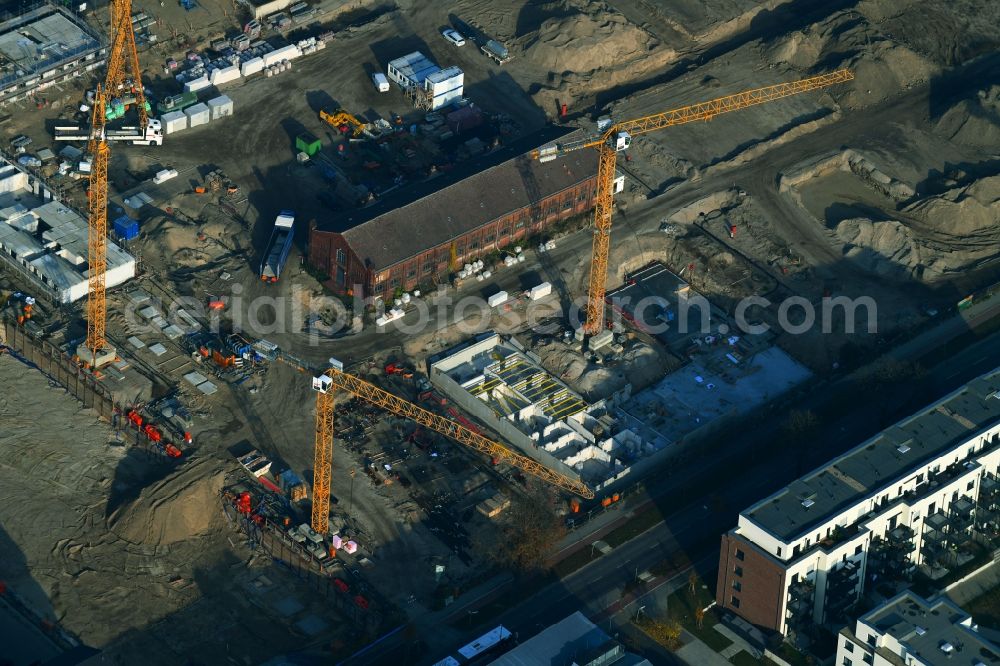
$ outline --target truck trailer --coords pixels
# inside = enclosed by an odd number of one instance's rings
[[[129,143],[135,145],[162,145],[163,137],[162,123],[157,119],[148,119],[145,130],[137,126],[129,126],[105,130],[105,139],[109,142],[116,142]],[[90,128],[80,125],[59,125],[54,128],[54,137],[56,141],[76,141],[85,142],[90,140]]]
[[[261,280],[268,282],[277,282],[288,256],[293,240],[294,212],[289,210],[282,210],[276,218],[273,230],[263,255],[263,259],[260,269]]]

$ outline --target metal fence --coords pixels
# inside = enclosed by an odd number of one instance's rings
[[[20,326],[9,320],[4,322],[6,344],[26,361],[34,365],[45,375],[63,387],[79,400],[85,408],[92,408],[102,418],[113,423],[115,415],[115,405],[111,393],[75,363],[72,359],[51,343],[33,338]]]

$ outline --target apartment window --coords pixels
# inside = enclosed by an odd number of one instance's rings
[[[862,657],[863,662],[867,664],[871,664],[873,663],[873,659],[872,655],[867,654],[863,654]]]
[[[740,566],[736,566],[734,569],[734,575],[738,577],[742,577],[743,575],[743,568]]]
[[[417,272],[415,267],[411,268],[407,271],[407,278],[411,278],[415,277]]]
[[[394,288],[399,287],[400,283],[400,278],[398,277],[394,277],[390,282],[390,286]]]
[[[740,599],[734,595],[731,598],[731,606],[736,609],[740,608]]]
[[[745,555],[744,551],[740,549],[736,549],[735,554],[736,559],[742,561],[746,560],[745,559]]]
[[[863,546],[859,544],[856,548],[854,554],[857,555],[861,554]]]
[[[733,584],[732,584],[734,591],[739,592],[743,591],[742,590],[742,585],[741,581],[736,580],[738,581],[733,581]]]
[[[424,265],[423,270],[424,275],[428,275],[432,273],[433,269],[433,264],[429,263],[428,263]]]
[[[853,666],[853,662],[850,658],[845,656],[843,659],[842,666]]]
[[[776,550],[776,556],[781,557],[782,553],[782,549],[781,547],[777,547]]]
[[[916,475],[916,483],[919,484],[923,482],[924,478],[924,474],[923,473]]]
[[[793,548],[793,557],[797,557],[800,553],[801,549],[800,545],[796,544]]]
[[[346,256],[343,250],[338,248],[336,251],[336,259],[338,263],[342,264],[346,261]]]
[[[974,489],[975,482],[976,481],[972,480],[968,483],[967,488],[968,489],[966,490],[971,491]]]
[[[844,645],[844,649],[848,652],[849,652],[853,653],[854,649],[854,645],[851,641],[847,640],[845,640]]]
[[[872,646],[873,647],[875,647],[877,638],[875,634],[870,634],[867,639],[868,644]]]

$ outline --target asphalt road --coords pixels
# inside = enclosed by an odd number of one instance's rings
[[[774,464],[773,459],[763,458],[753,467],[740,466],[740,471],[716,491],[722,502],[709,507],[704,496],[680,502],[669,484],[651,490],[652,499],[665,515],[665,520],[582,569],[549,586],[499,616],[468,631],[468,639],[490,626],[501,623],[524,640],[578,609],[619,629],[627,612],[608,619],[605,610],[620,598],[625,584],[687,543],[700,546],[685,553],[701,574],[711,575],[717,562],[717,537],[735,525],[738,511],[775,492],[800,475],[870,437],[885,426],[920,408],[928,401],[951,392],[976,377],[1000,365],[1000,332],[978,341],[934,367],[899,396],[888,414],[882,405],[869,400],[825,426],[826,437],[817,437],[796,464]],[[753,452],[756,447],[770,439],[782,425],[782,414],[760,423],[727,454],[734,455],[740,450]],[[811,394],[796,409],[818,408],[838,392],[851,389],[846,383],[837,382]],[[926,345],[911,345],[912,358],[918,358],[941,342],[941,337],[932,332],[924,336]],[[707,470],[721,463],[715,456],[696,466]],[[981,311],[991,313],[998,307],[990,304]],[[942,324],[955,334],[963,329]]]

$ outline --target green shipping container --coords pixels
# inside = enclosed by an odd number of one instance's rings
[[[180,111],[197,103],[198,99],[196,92],[185,92],[163,99],[157,106],[157,110],[159,115],[174,111]]]
[[[311,134],[306,133],[296,136],[296,150],[302,152],[311,157],[317,154],[321,149],[322,145],[320,140]]]

